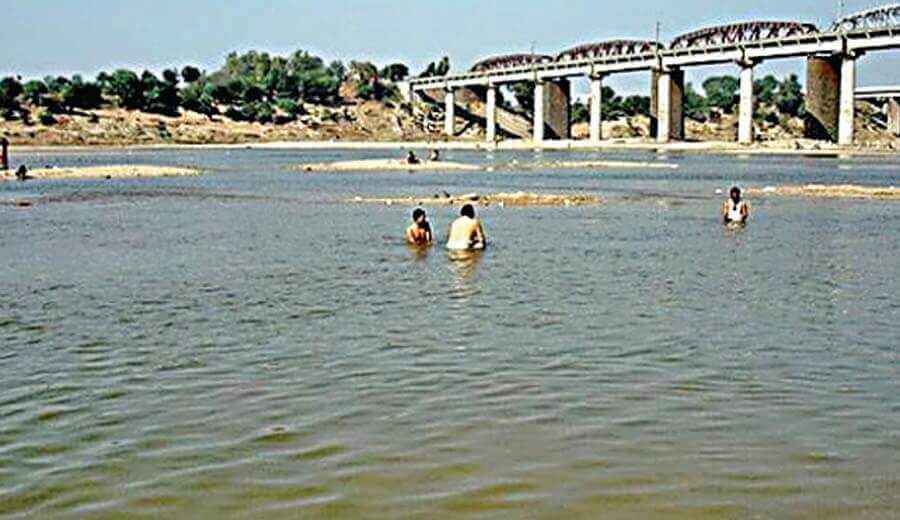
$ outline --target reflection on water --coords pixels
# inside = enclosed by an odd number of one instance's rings
[[[721,225],[722,198],[714,190],[791,182],[849,182],[896,186],[896,159],[856,160],[852,172],[829,160],[714,157],[671,155],[678,171],[634,170],[468,173],[297,175],[283,169],[291,164],[349,158],[336,152],[209,151],[24,157],[35,164],[140,162],[195,165],[218,173],[203,177],[0,185],[0,199],[33,198],[33,208],[0,207],[0,466],[0,517],[445,518],[892,518],[900,507],[900,394],[897,341],[900,336],[900,204],[874,201],[752,200],[753,218],[745,229],[729,230]],[[420,249],[403,245],[409,208],[339,203],[354,196],[441,192],[579,190],[599,193],[609,202],[590,208],[484,208],[480,213],[497,244],[485,252],[448,252],[439,245]],[[456,216],[455,207],[428,211],[437,230]],[[496,162],[530,161],[531,153],[494,155]],[[653,160],[653,154],[602,154],[615,159]],[[453,160],[482,161],[484,156],[453,151]]]

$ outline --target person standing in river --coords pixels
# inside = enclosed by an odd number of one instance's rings
[[[745,225],[749,217],[750,212],[748,204],[742,200],[742,194],[740,189],[735,185],[730,191],[729,199],[724,202],[723,209],[723,221],[725,225]]]
[[[433,242],[432,230],[426,214],[425,210],[421,208],[416,208],[412,214],[412,224],[406,229],[406,237],[408,244],[412,245],[421,246],[429,245]]]
[[[486,246],[487,242],[483,227],[480,221],[476,217],[475,208],[470,204],[466,204],[461,208],[460,215],[450,226],[448,241],[446,246],[448,250],[483,250]]]

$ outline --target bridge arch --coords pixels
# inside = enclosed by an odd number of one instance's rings
[[[494,56],[478,62],[471,69],[472,72],[486,72],[505,69],[543,64],[553,62],[552,56],[537,54],[509,54],[511,55]]]
[[[626,56],[655,52],[662,47],[656,42],[643,40],[630,40],[621,39],[602,42],[590,43],[581,45],[565,50],[557,56],[556,61],[573,61],[596,58]]]
[[[670,45],[673,50],[700,47],[729,45],[815,34],[819,32],[818,28],[813,24],[781,21],[753,21],[705,28],[678,36]]]
[[[858,12],[836,20],[831,27],[831,31],[851,31],[863,29],[880,29],[900,26],[900,3],[878,7],[874,9]]]

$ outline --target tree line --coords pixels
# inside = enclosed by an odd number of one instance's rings
[[[56,115],[67,114],[109,106],[173,116],[179,115],[182,108],[210,116],[224,115],[234,120],[283,123],[291,121],[304,113],[303,103],[337,107],[341,102],[341,86],[351,84],[352,95],[359,99],[382,99],[398,95],[394,83],[407,77],[410,71],[405,64],[394,63],[380,69],[371,63],[352,61],[346,66],[338,61],[328,62],[303,50],[285,57],[252,51],[243,54],[230,53],[221,68],[211,72],[205,72],[194,66],[185,66],[180,70],[166,69],[159,75],[146,70],[141,73],[126,69],[99,73],[95,80],[87,80],[78,74],[71,77],[55,76],[25,81],[10,76],[0,80],[0,117],[7,120],[21,119],[29,123],[34,115],[43,124],[53,124]]]

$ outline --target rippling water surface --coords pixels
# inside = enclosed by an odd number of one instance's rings
[[[516,171],[477,173],[307,175],[284,170],[288,164],[377,156],[367,153],[230,151],[18,155],[32,166],[134,162],[201,166],[213,173],[196,178],[0,183],[0,201],[25,197],[36,202],[32,209],[0,208],[0,518],[159,516],[193,517],[864,518],[891,518],[900,512],[900,204],[876,201],[756,199],[751,226],[737,232],[721,229],[717,188],[812,181],[896,185],[900,161],[605,154],[609,158],[674,162],[679,170]],[[608,203],[590,208],[485,208],[481,213],[494,246],[483,254],[451,258],[444,250],[412,251],[400,239],[411,208],[345,204],[351,196],[518,190],[598,192]],[[534,159],[531,154],[489,156],[451,151],[449,158],[476,163]],[[452,207],[429,210],[440,237],[454,215]],[[598,156],[553,154],[542,159],[584,159]]]

